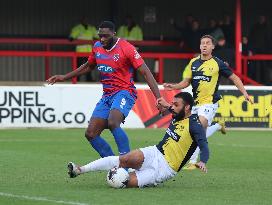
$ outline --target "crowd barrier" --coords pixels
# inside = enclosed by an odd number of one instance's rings
[[[82,40],[70,41],[66,39],[42,39],[20,38],[0,38],[0,44],[5,45],[16,44],[37,45],[41,45],[45,48],[41,51],[30,51],[8,50],[0,50],[0,56],[23,57],[44,57],[45,71],[45,78],[48,79],[51,75],[50,66],[50,57],[59,57],[61,58],[70,57],[72,62],[72,69],[77,69],[77,57],[88,57],[88,53],[81,53],[61,51],[53,51],[52,48],[53,46],[64,45],[74,45],[90,43],[95,43],[92,41],[84,41]],[[158,63],[158,67],[156,75],[156,80],[160,83],[164,83],[164,63],[165,59],[190,59],[195,55],[192,53],[169,53],[141,52],[141,56],[144,58],[148,58],[155,59]],[[272,55],[255,55],[250,57],[246,56],[242,56],[243,64],[243,69],[241,73],[234,71],[243,81],[245,84],[260,85],[261,84],[247,77],[247,64],[249,60],[272,60]],[[173,46],[177,47],[179,42],[173,41],[131,41],[132,44],[136,46]],[[72,83],[77,83],[77,79],[73,78]]]

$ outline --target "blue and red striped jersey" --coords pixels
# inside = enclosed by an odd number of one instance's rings
[[[137,69],[145,62],[137,51],[135,47],[125,40],[118,38],[118,39],[114,46],[109,50],[104,49],[102,45],[99,41],[95,43],[92,51],[88,59],[89,64],[96,64],[101,77],[100,81],[103,86],[103,96],[111,95],[121,90],[128,90],[135,99],[137,97],[136,88],[134,85],[134,78],[133,80],[134,73],[134,69]]]

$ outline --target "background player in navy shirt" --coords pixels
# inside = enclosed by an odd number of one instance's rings
[[[114,154],[110,146],[100,135],[104,129],[109,128],[115,139],[118,149],[120,155],[127,154],[130,150],[128,137],[120,125],[128,115],[134,104],[137,97],[137,93],[134,84],[133,77],[134,69],[138,70],[144,77],[154,95],[157,101],[161,98],[157,83],[149,69],[140,55],[136,50],[135,47],[125,40],[115,37],[115,27],[113,23],[109,21],[105,21],[100,24],[98,31],[98,34],[100,41],[96,42],[90,55],[87,62],[75,70],[64,75],[56,75],[46,80],[50,84],[67,80],[81,75],[90,72],[96,68],[100,71],[101,80],[100,81],[103,86],[103,95],[101,99],[97,104],[94,110],[87,129],[85,135],[87,139],[95,150],[99,153],[101,157],[112,156]]]
[[[216,44],[215,40],[212,36],[208,35],[203,35],[200,40],[200,48],[201,54],[198,56],[190,60],[189,64],[186,67],[183,74],[183,80],[177,84],[173,84],[165,83],[164,85],[165,89],[170,90],[178,90],[183,89],[187,87],[191,84],[194,98],[194,106],[191,112],[198,115],[202,125],[206,131],[206,136],[207,138],[220,129],[223,134],[227,133],[226,132],[225,127],[225,123],[221,122],[211,125],[212,122],[218,108],[218,102],[221,98],[218,92],[219,81],[221,76],[223,76],[231,80],[244,96],[247,101],[254,103],[250,97],[244,87],[242,82],[238,76],[234,74],[231,70],[223,61],[212,55],[213,50]],[[199,153],[199,149],[197,149],[186,168],[190,170],[196,169],[197,158]]]

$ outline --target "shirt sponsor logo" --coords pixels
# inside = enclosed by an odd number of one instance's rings
[[[97,68],[100,72],[111,73],[113,73],[115,70],[111,67],[107,65],[98,65]]]
[[[211,81],[211,77],[203,75],[197,75],[199,76],[195,76],[194,75],[193,80],[200,80],[210,82]]]
[[[169,128],[166,130],[166,132],[170,137],[176,141],[178,140],[178,135],[177,137],[176,133],[172,132]]]

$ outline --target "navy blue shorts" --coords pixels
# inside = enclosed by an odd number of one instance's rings
[[[98,103],[97,103],[95,108],[92,114],[92,118],[97,118],[108,119],[110,111],[114,109],[116,109],[120,111],[124,116],[126,118],[135,103],[135,100],[128,91],[124,90],[122,90],[110,96],[102,97]]]

